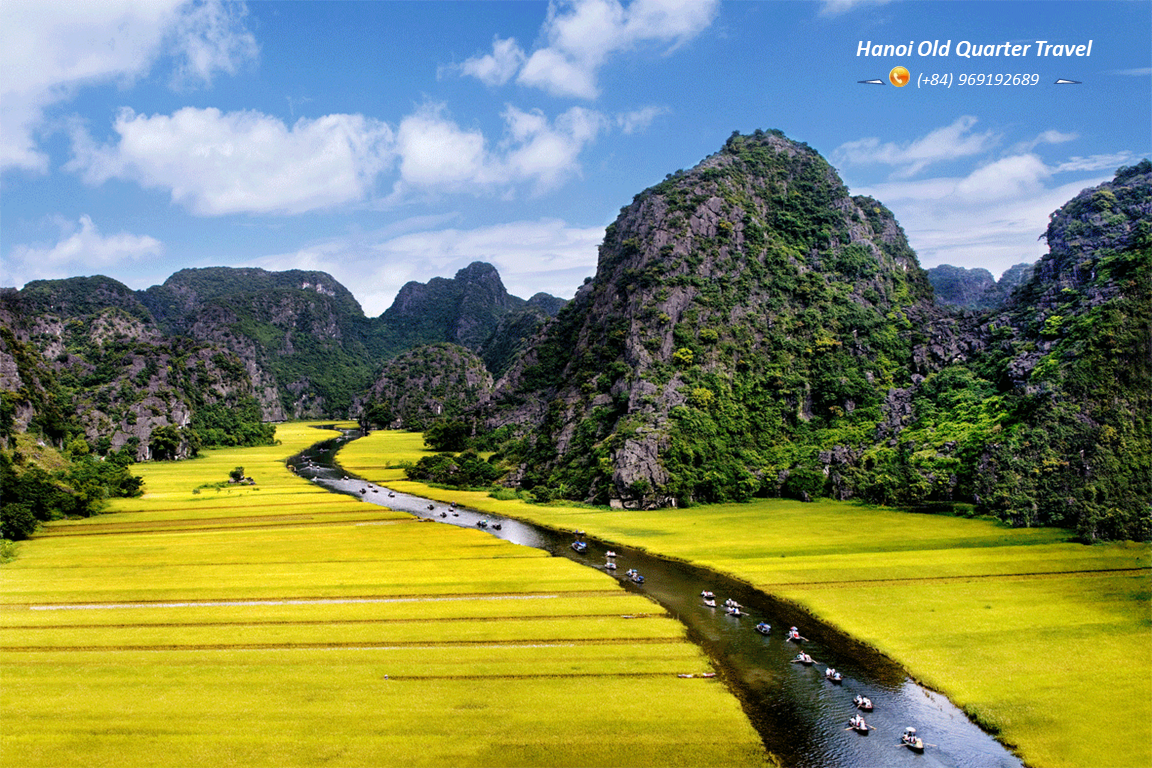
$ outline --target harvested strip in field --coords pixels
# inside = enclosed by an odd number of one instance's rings
[[[54,632],[46,633],[27,628],[14,628],[6,631],[0,648],[12,650],[63,648],[144,648],[150,646],[165,648],[240,646],[254,647],[307,645],[317,647],[347,645],[378,645],[415,643],[482,643],[528,641],[645,641],[683,638],[683,626],[670,618],[657,616],[642,620],[626,619],[620,616],[582,616],[562,621],[552,617],[445,623],[419,622],[305,624],[235,624],[224,627],[209,625],[178,627],[163,625],[57,627]]]
[[[158,608],[217,607],[276,605],[339,604],[441,602],[472,600],[506,600],[553,599],[560,595],[482,595],[484,596],[363,598],[321,599],[247,600],[243,601],[209,601],[174,603],[124,603],[35,605],[27,606],[31,610],[90,610]]]
[[[955,576],[925,576],[913,578],[887,579],[862,579],[807,582],[786,582],[776,585],[782,588],[855,588],[866,585],[902,585],[977,581],[984,580],[1024,580],[1065,578],[1071,576],[1084,577],[1147,573],[1152,572],[1150,568],[1101,568],[1092,570],[1058,570],[1029,573],[974,574]]]
[[[29,606],[0,606],[0,628],[45,628],[71,626],[170,625],[198,624],[223,626],[238,624],[379,622],[398,621],[412,622],[485,620],[507,618],[531,618],[627,615],[665,615],[659,607],[639,595],[618,591],[597,593],[576,593],[552,597],[528,595],[481,595],[479,600],[463,596],[421,598],[417,597],[365,596],[369,599],[382,599],[386,602],[318,601],[287,603],[283,601],[262,602],[257,605],[227,605],[209,602],[192,603],[190,608],[165,606],[149,602],[146,609],[31,610]]]

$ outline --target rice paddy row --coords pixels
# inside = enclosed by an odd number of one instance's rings
[[[470,531],[437,526],[318,489],[286,470],[283,459],[325,436],[304,424],[280,426],[276,448],[221,450],[196,461],[137,466],[146,479],[146,496],[119,503],[120,514],[50,525],[44,535],[22,544],[18,559],[5,566],[0,584],[0,713],[0,766],[116,765],[540,765],[667,764],[670,749],[688,764],[764,764],[764,749],[733,696],[716,680],[677,678],[678,673],[708,671],[708,660],[685,639],[682,627],[651,601],[626,592],[612,579],[571,562]],[[212,488],[240,464],[257,486]]]
[[[344,447],[337,459],[349,470],[398,490],[567,530],[580,529],[597,538],[710,567],[786,599],[895,659],[922,683],[942,691],[1033,766],[1152,766],[1152,547],[1133,542],[1088,546],[1071,542],[1069,532],[1056,529],[1010,529],[989,521],[924,515],[840,502],[801,503],[782,500],[649,511],[626,511],[496,500],[485,493],[439,489],[405,481],[400,464],[423,456],[418,434],[379,432]]]

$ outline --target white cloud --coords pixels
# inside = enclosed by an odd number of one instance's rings
[[[973,202],[978,204],[1009,199],[1020,199],[1036,195],[1043,191],[1045,181],[1052,173],[1038,156],[1029,154],[1006,157],[978,168],[956,184],[955,195],[959,200]]]
[[[460,71],[490,85],[504,85],[519,69],[518,83],[543,90],[556,96],[592,99],[598,97],[597,74],[611,55],[648,43],[666,44],[674,49],[697,36],[713,22],[719,0],[635,0],[626,6],[617,0],[552,0],[540,35],[547,43],[528,55],[511,39],[495,38],[492,53],[471,58],[459,66]]]
[[[833,16],[845,13],[857,7],[872,5],[880,5],[885,4],[891,0],[824,0],[821,15],[826,16]]]
[[[528,113],[508,105],[504,114],[510,133],[518,143],[508,154],[504,164],[509,177],[534,180],[538,191],[554,188],[566,177],[579,172],[578,157],[584,146],[595,138],[605,125],[605,119],[600,113],[575,106],[558,116],[553,124],[549,125],[545,117],[537,110]]]
[[[1121,152],[1103,155],[1099,154],[1086,157],[1073,157],[1062,163],[1056,167],[1055,172],[1096,171],[1103,170],[1114,171],[1121,166],[1131,164],[1137,161],[1137,156],[1130,152],[1125,151]]]
[[[110,145],[96,147],[83,132],[74,133],[74,158],[66,168],[79,172],[87,183],[98,184],[114,177],[133,181],[144,187],[169,190],[173,201],[202,216],[241,213],[299,213],[362,200],[372,191],[377,175],[392,163],[393,135],[388,125],[361,115],[333,114],[312,120],[300,119],[289,128],[280,119],[251,111],[224,113],[214,108],[200,109],[188,107],[169,115],[138,115],[129,109],[122,110],[113,124],[120,141]]]
[[[526,298],[540,291],[570,298],[585,277],[595,273],[598,247],[604,238],[604,227],[575,227],[555,218],[536,221],[519,221],[469,229],[422,230],[395,235],[388,233],[334,239],[308,245],[292,253],[272,255],[256,260],[250,265],[276,269],[316,269],[328,272],[351,289],[369,317],[378,315],[390,306],[400,288],[409,281],[425,282],[436,276],[450,276],[473,261],[485,261],[496,266],[509,293]]]
[[[1050,129],[1042,132],[1029,141],[1021,142],[1013,146],[1009,151],[1016,154],[1029,152],[1039,145],[1052,145],[1069,142],[1078,139],[1079,135],[1075,133],[1066,133],[1054,129]]]
[[[105,237],[87,214],[81,216],[77,224],[60,220],[61,238],[53,245],[14,245],[5,260],[5,273],[1,283],[5,285],[20,285],[30,280],[66,277],[78,274],[90,274],[93,269],[102,270],[124,262],[157,257],[163,253],[163,244],[158,240],[148,235],[135,235],[123,232]]]
[[[935,130],[919,139],[903,144],[883,142],[874,137],[857,140],[843,144],[832,153],[833,162],[848,165],[878,164],[894,166],[893,178],[910,178],[931,164],[958,158],[983,154],[997,142],[998,138],[993,132],[971,133],[972,129],[978,121],[974,116],[961,116],[951,124]]]
[[[615,121],[624,134],[632,134],[642,131],[647,128],[655,118],[670,111],[664,107],[650,106],[617,115]]]
[[[174,51],[179,64],[172,80],[174,87],[183,88],[191,84],[210,85],[216,73],[235,74],[241,64],[256,58],[259,48],[253,35],[244,28],[242,21],[247,9],[242,5],[225,5],[219,0],[206,0],[186,7],[186,11],[179,18],[172,35]]]
[[[472,76],[491,86],[504,85],[518,71],[527,56],[512,37],[503,41],[497,36],[493,43],[493,53],[469,58],[457,67],[463,74]]]
[[[479,130],[462,128],[449,117],[444,105],[428,104],[402,119],[395,130],[383,122],[361,115],[333,114],[314,119],[299,119],[290,126],[278,118],[253,111],[232,112],[188,107],[169,115],[142,115],[123,108],[112,125],[118,138],[107,144],[96,144],[83,124],[72,125],[73,158],[65,167],[93,186],[114,178],[169,192],[172,201],[198,215],[211,216],[245,213],[288,215],[370,201],[383,173],[398,170],[390,198],[378,202],[388,206],[420,194],[455,193],[511,196],[518,185],[529,185],[535,193],[550,191],[581,171],[579,159],[583,149],[616,121],[596,111],[574,106],[551,120],[539,110],[525,111],[508,104],[502,114],[507,130],[494,144]],[[646,117],[633,115],[620,120],[636,122]]]
[[[937,178],[914,181],[892,181],[854,189],[852,193],[871,195],[889,207],[903,227],[923,267],[945,264],[968,267],[985,267],[997,275],[1016,263],[1036,260],[1047,252],[1047,246],[1040,237],[1046,229],[1049,215],[1081,191],[1111,178],[1113,172],[1060,183],[1060,173],[1080,168],[1047,165],[1035,155],[1025,154],[1005,157],[977,168],[964,177]]]
[[[242,7],[225,9],[218,0],[191,2],[179,0],[103,0],[99,2],[44,3],[39,0],[6,0],[0,4],[0,152],[0,170],[19,169],[45,173],[49,159],[38,146],[37,135],[44,127],[44,113],[55,104],[67,102],[85,85],[108,82],[129,83],[147,74],[161,54],[168,50],[186,81],[209,82],[216,71],[232,72],[239,61],[254,55],[254,38],[241,27]]]
[[[411,186],[457,191],[465,189],[469,184],[489,184],[493,180],[488,168],[486,141],[481,132],[464,130],[446,116],[443,105],[427,105],[400,122],[396,136],[396,148],[400,158],[400,180]]]
[[[443,105],[426,105],[414,114],[403,119],[397,131],[396,149],[400,159],[400,181],[396,193],[417,190],[483,193],[504,190],[515,184],[530,183],[539,192],[554,188],[567,178],[580,172],[578,155],[601,131],[608,121],[600,113],[574,106],[551,121],[539,110],[524,111],[508,104],[502,115],[507,126],[506,137],[492,148],[481,132],[462,129],[447,116]]]
[[[518,82],[523,85],[540,88],[554,96],[579,98],[593,100],[599,95],[595,74],[599,66],[591,66],[586,63],[572,60],[560,52],[550,48],[546,48],[537,51],[529,58],[519,75]]]

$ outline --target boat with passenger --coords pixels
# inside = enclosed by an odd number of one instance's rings
[[[849,720],[849,729],[857,731],[858,733],[867,734],[871,729],[865,721],[862,715],[856,714]]]
[[[792,663],[799,663],[808,666],[813,665],[815,662],[813,658],[808,654],[802,651],[792,660]]]
[[[755,625],[754,629],[759,633],[766,636],[770,634],[771,630],[771,626],[766,622],[762,621]]]
[[[869,698],[859,694],[857,694],[853,702],[857,709],[869,712],[873,711],[873,704]]]
[[[901,745],[906,746],[914,752],[924,752],[924,741],[918,736],[915,727],[907,727],[901,737]]]
[[[833,668],[827,667],[825,675],[827,680],[838,685],[843,682],[843,678],[842,674]]]

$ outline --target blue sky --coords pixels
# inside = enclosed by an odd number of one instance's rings
[[[1152,151],[1152,2],[1058,1],[807,2],[678,0],[257,2],[246,3],[108,0],[98,4],[5,0],[0,8],[0,284],[102,273],[138,289],[159,283],[178,268],[215,265],[326,270],[352,290],[370,316],[384,311],[404,282],[448,275],[476,259],[496,264],[511,292],[525,297],[542,290],[568,298],[594,268],[603,229],[639,191],[717,151],[732,132],[776,128],[820,151],[837,169],[854,194],[871,194],[893,209],[925,267],[947,262],[994,272],[1041,256],[1047,216],[1073,195]],[[949,56],[859,56],[859,43],[903,45],[952,40]],[[883,78],[898,64],[919,75],[952,75],[951,88],[859,84],[859,80]],[[961,87],[961,74],[1036,74],[1038,85]],[[1029,55],[961,58],[961,41],[973,47],[1030,43]],[[1036,56],[1036,41],[1076,47],[1093,41],[1090,56]]]

